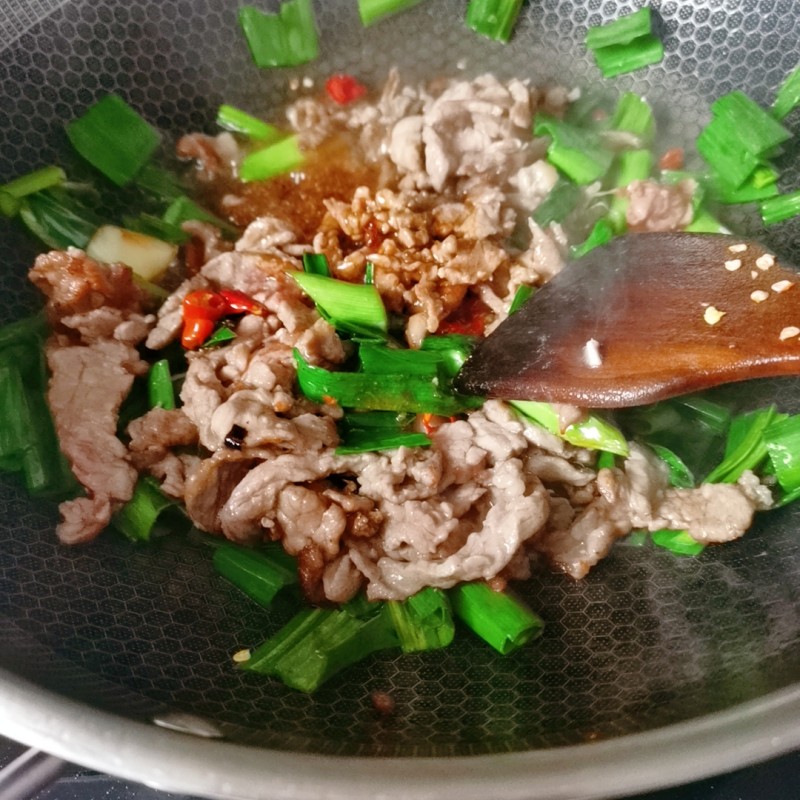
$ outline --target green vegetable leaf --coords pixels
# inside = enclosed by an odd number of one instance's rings
[[[131,182],[149,160],[159,144],[159,134],[145,120],[118,95],[110,93],[88,109],[82,116],[66,125],[67,136],[79,154],[116,184],[122,186]]]

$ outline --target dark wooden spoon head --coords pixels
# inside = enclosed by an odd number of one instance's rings
[[[753,378],[800,374],[800,284],[800,275],[784,266],[760,244],[724,234],[646,233],[623,236],[568,265],[477,347],[455,380],[460,392],[512,399],[542,400],[596,408],[611,408],[639,405],[722,384]]]

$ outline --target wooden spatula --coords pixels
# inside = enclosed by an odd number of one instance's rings
[[[716,385],[753,378],[800,374],[800,274],[784,267],[760,244],[727,235],[642,233],[623,236],[568,265],[485,340],[480,343],[455,380],[458,391],[510,399],[533,399],[596,408],[639,405]]]

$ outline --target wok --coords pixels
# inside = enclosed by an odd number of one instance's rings
[[[214,575],[205,549],[173,536],[140,548],[108,533],[89,546],[68,549],[55,542],[56,507],[30,500],[13,479],[0,483],[0,733],[86,766],[170,790],[209,796],[284,798],[596,798],[622,795],[711,775],[800,746],[800,547],[797,536],[800,507],[764,514],[745,539],[688,560],[652,550],[620,547],[583,582],[537,573],[521,592],[548,622],[544,638],[503,659],[465,633],[446,651],[394,658],[381,655],[353,668],[311,697],[232,668],[230,654],[275,632],[284,617],[257,609]],[[653,4],[667,54],[662,64],[599,85],[599,75],[581,45],[587,27],[635,10],[639,3],[622,0],[539,0],[525,3],[513,40],[507,47],[478,37],[463,26],[463,2],[431,0],[369,29],[361,29],[353,0],[316,2],[322,54],[312,66],[259,72],[251,63],[235,20],[235,4],[221,0],[40,0],[36,4],[4,0],[0,4],[0,182],[42,164],[60,162],[80,176],[63,138],[62,124],[107,91],[119,91],[172,141],[181,131],[213,129],[214,110],[223,101],[269,116],[291,96],[290,80],[345,71],[378,87],[393,64],[407,81],[444,74],[523,76],[537,84],[593,87],[614,93],[633,88],[653,102],[664,142],[690,144],[707,118],[708,102],[737,87],[763,103],[800,59],[800,12],[790,0],[667,2]],[[37,245],[5,221],[0,232],[2,322],[10,321],[37,307],[38,299],[24,277]],[[796,379],[746,384],[736,391],[743,404],[777,403],[788,411],[800,411]],[[800,258],[797,228],[789,224],[764,232],[752,218],[735,220],[741,233],[761,238],[792,263]],[[369,703],[372,691],[390,692],[397,706],[391,716],[379,716]],[[800,185],[792,150],[781,159],[788,187]]]

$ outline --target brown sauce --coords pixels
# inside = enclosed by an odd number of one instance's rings
[[[374,191],[378,186],[380,171],[379,165],[367,163],[355,141],[344,133],[328,139],[317,149],[308,153],[306,162],[301,171],[264,181],[245,183],[230,179],[219,179],[205,187],[208,207],[242,229],[258,217],[267,215],[281,218],[293,227],[302,241],[310,241],[318,230],[326,211],[324,200],[328,198],[349,202],[356,188],[366,186]],[[233,195],[241,200],[237,204],[223,203],[223,197]]]

